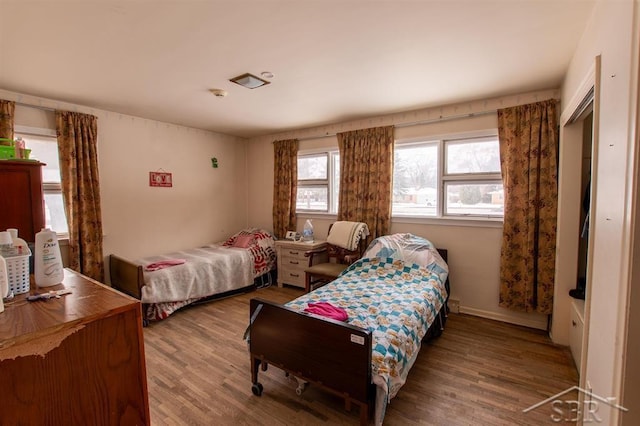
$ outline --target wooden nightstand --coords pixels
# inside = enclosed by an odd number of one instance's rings
[[[285,284],[303,288],[305,287],[305,270],[309,265],[309,258],[304,255],[306,251],[320,249],[326,247],[326,242],[317,240],[312,242],[298,242],[287,240],[279,240],[275,242],[277,252],[278,286],[281,287]],[[313,264],[322,263],[327,261],[326,255],[317,255],[313,257]]]

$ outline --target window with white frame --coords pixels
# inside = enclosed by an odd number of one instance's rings
[[[428,218],[455,217],[483,218],[490,219],[503,217],[504,206],[503,187],[501,178],[499,145],[497,135],[477,137],[455,137],[406,143],[396,142],[394,153],[392,217],[424,217]],[[339,186],[339,151],[327,151],[298,154],[298,185],[296,211],[300,213],[314,212],[337,213]]]
[[[328,151],[298,155],[297,165],[298,167],[298,180],[296,204],[296,212],[310,212],[333,213],[337,212],[339,181],[339,169],[340,165],[339,154],[337,151]]]
[[[456,138],[396,144],[394,162],[393,217],[452,217],[497,218],[502,217],[504,208],[503,188],[501,178],[499,145],[497,136],[458,139]]]
[[[68,228],[62,196],[61,183],[61,177],[58,154],[57,139],[55,131],[47,129],[21,128],[17,125],[14,134],[14,138],[21,137],[25,142],[26,148],[31,149],[30,156],[31,159],[36,159],[45,164],[42,169],[44,199],[45,203],[45,226],[60,235],[68,235]]]

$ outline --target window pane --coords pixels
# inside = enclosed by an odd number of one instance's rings
[[[497,139],[485,139],[485,140],[451,141],[446,141],[446,163],[445,174],[484,173],[490,172],[500,173],[500,162],[499,143]]]
[[[26,148],[31,149],[30,158],[36,159],[45,164],[42,169],[43,184],[44,190],[45,216],[45,226],[60,234],[68,234],[68,227],[65,214],[62,196],[60,189],[61,177],[58,154],[57,138],[54,136],[41,136],[21,134],[16,132],[15,137],[21,137],[25,142]]]
[[[438,176],[438,147],[436,143],[427,145],[415,146],[405,148],[399,147],[395,149],[394,160],[393,214],[402,215],[424,215],[433,216],[437,215],[438,195],[437,186]]]
[[[303,187],[299,186],[297,190],[296,209],[301,210],[328,211],[328,188],[323,186]]]
[[[43,182],[61,183],[58,155],[57,139],[55,137],[23,135],[16,133],[16,137],[21,136],[25,141],[26,148],[31,149],[30,158],[39,160],[41,162],[46,164],[42,170]]]
[[[45,202],[45,219],[46,227],[59,234],[68,234],[68,227],[65,214],[62,196],[61,192],[55,192],[53,193],[49,192],[44,194]]]
[[[329,177],[327,175],[328,161],[327,154],[322,154],[318,155],[306,155],[298,158],[298,180],[322,179],[325,180]]]
[[[446,197],[446,210],[445,214],[454,215],[465,215],[502,216],[504,208],[504,195],[502,183],[446,183],[445,187]]]

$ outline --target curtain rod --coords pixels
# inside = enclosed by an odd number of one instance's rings
[[[468,118],[492,114],[496,114],[497,110],[489,110],[480,112],[463,114],[447,116],[441,116],[437,118],[412,122],[402,123],[393,125],[394,128],[401,128],[434,123],[441,122],[463,118]],[[337,135],[337,133],[328,133],[324,135],[304,137],[302,138],[294,138],[300,141],[315,139],[319,139],[328,137],[332,137]]]
[[[55,108],[39,106],[38,105],[34,105],[21,102],[15,101],[15,105],[19,105],[21,106],[33,108],[42,110],[47,111],[55,112],[56,110]]]

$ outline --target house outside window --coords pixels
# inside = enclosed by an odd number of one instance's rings
[[[27,148],[31,149],[30,158],[35,159],[46,164],[42,169],[44,199],[45,205],[45,226],[54,231],[59,235],[64,236],[68,236],[68,228],[62,195],[61,182],[61,176],[59,162],[57,142],[57,138],[54,131],[49,129],[43,129],[23,128],[17,125],[14,134],[14,138],[21,137],[25,142]]]

